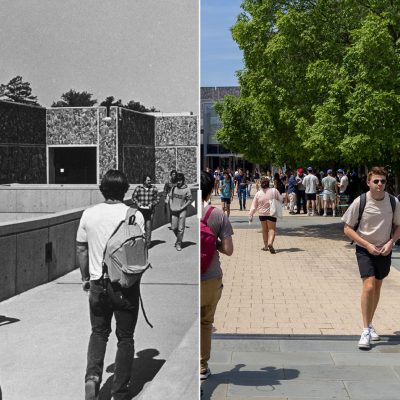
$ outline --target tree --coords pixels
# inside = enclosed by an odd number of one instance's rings
[[[92,94],[85,91],[81,92],[76,91],[71,89],[67,92],[62,94],[61,97],[62,100],[53,103],[50,107],[89,107],[93,106],[97,103],[97,99],[92,99]]]
[[[0,84],[0,98],[3,98],[8,101],[40,106],[40,105],[37,101],[37,97],[32,95],[32,90],[29,82],[24,82],[22,76],[16,76],[10,80],[7,84]]]
[[[135,102],[134,100],[131,100],[123,107],[129,109],[136,111],[143,112],[153,112],[158,111],[153,107],[152,107],[149,109],[143,105],[139,102]]]
[[[279,163],[302,159],[318,162],[324,161],[357,164],[372,163],[389,164],[398,160],[400,145],[400,3],[389,0],[257,0],[243,0],[242,11],[232,29],[232,36],[243,52],[245,68],[237,73],[242,93],[239,98],[226,98],[224,102],[215,106],[224,127],[215,135],[224,147],[243,154],[245,158],[255,162],[270,161]]]
[[[116,101],[115,102],[115,98],[112,96],[108,96],[104,101],[100,103],[100,106],[104,106],[108,107],[113,106],[117,106],[121,107],[123,106],[122,103],[121,99],[120,99]]]

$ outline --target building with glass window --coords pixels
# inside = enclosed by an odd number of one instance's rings
[[[214,170],[218,167],[224,168],[228,167],[235,171],[237,166],[242,166],[243,162],[238,155],[232,153],[221,145],[214,137],[215,133],[221,126],[221,122],[214,108],[215,103],[223,100],[226,95],[230,95],[239,96],[240,92],[240,87],[201,87],[201,108],[200,112],[201,116],[201,152],[202,156],[201,160],[202,164],[202,169],[208,167]]]

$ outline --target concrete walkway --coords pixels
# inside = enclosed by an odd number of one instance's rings
[[[0,385],[4,400],[72,400],[84,398],[84,380],[87,347],[90,331],[88,296],[81,290],[79,270],[75,270],[61,278],[0,303]],[[182,252],[177,252],[173,246],[174,236],[167,226],[155,230],[152,238],[156,245],[150,250],[150,260],[153,266],[144,276],[142,282],[142,294],[147,316],[155,328],[148,327],[140,311],[135,336],[135,356],[131,391],[132,397],[146,400],[154,398],[154,393],[161,390],[158,381],[167,378],[183,384],[179,386],[171,387],[168,393],[157,393],[162,399],[197,398],[198,394],[198,237],[198,219],[194,216],[188,219]],[[113,331],[108,342],[100,400],[110,399],[110,390],[113,375],[116,339]]]
[[[254,218],[253,225],[248,223],[248,211],[239,211],[236,198],[230,219],[234,227],[234,256],[222,258],[224,274],[224,291],[216,313],[212,357],[210,365],[213,375],[201,385],[204,391],[203,399],[288,399],[292,400],[305,399],[381,399],[394,400],[400,397],[400,273],[396,266],[399,262],[398,250],[395,251],[391,273],[384,283],[380,303],[373,323],[384,340],[375,343],[370,351],[359,351],[357,345],[362,326],[360,307],[361,284],[353,248],[343,233],[343,227],[339,218],[327,217],[290,216],[285,211],[285,217],[277,222],[276,255],[261,250],[263,243],[258,217]],[[218,198],[213,197],[213,203],[219,205]]]

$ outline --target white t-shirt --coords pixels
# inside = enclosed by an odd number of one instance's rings
[[[319,182],[318,178],[314,175],[310,173],[303,179],[303,184],[305,187],[305,193],[307,194],[311,194],[316,193]]]
[[[397,198],[394,218],[390,201],[389,194],[385,193],[384,199],[380,200],[374,200],[371,196],[370,192],[367,192],[366,203],[357,232],[363,239],[376,246],[382,246],[390,240],[392,225],[392,220],[396,226],[400,226],[400,207]],[[353,228],[356,224],[358,220],[360,201],[360,197],[358,197],[353,202],[343,216],[341,220]]]
[[[340,181],[339,192],[342,193],[346,190],[349,184],[348,176],[344,175],[340,178]]]
[[[102,263],[104,250],[107,242],[111,235],[117,227],[120,222],[125,219],[129,207],[122,203],[117,203],[111,204],[105,203],[101,203],[85,210],[82,215],[78,229],[76,240],[81,243],[88,243],[89,265],[90,280],[98,280],[102,275]],[[135,211],[136,222],[144,232],[144,217],[140,211]]]

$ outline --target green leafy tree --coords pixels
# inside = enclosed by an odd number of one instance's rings
[[[115,102],[115,98],[112,96],[108,96],[104,101],[100,103],[100,106],[110,107],[111,106],[117,106],[122,107],[123,105],[121,99],[120,99],[116,101]]]
[[[232,36],[243,52],[245,68],[237,73],[242,93],[239,98],[228,98],[216,108],[224,127],[215,135],[224,146],[234,151],[238,151],[251,161],[291,162],[297,159],[353,163],[395,163],[400,155],[400,3],[389,0],[291,0],[243,0],[242,11],[232,29]]]
[[[37,97],[32,95],[32,90],[29,82],[24,82],[22,76],[16,76],[10,80],[7,84],[0,84],[0,98],[4,100],[15,102],[22,103],[39,106],[40,105],[37,101]]]
[[[97,103],[97,99],[92,99],[92,94],[85,91],[81,92],[71,89],[69,91],[61,95],[61,100],[53,103],[51,107],[89,107],[93,106]]]

